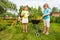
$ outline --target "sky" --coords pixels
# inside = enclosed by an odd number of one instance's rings
[[[44,3],[48,3],[51,8],[56,7],[60,9],[60,0],[8,0],[10,1],[15,4],[16,4],[18,10],[22,4],[23,6],[27,5],[29,6],[32,7],[30,6],[36,7],[41,6],[42,9],[44,4]]]

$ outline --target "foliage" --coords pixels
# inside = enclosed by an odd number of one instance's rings
[[[12,3],[7,0],[0,0],[0,14],[5,13],[8,9],[11,10],[16,10],[16,5]]]
[[[20,14],[21,14],[23,6],[20,6],[19,13]]]
[[[9,12],[7,12],[5,13],[0,14],[0,17],[4,17],[4,19],[6,15],[7,15],[11,17],[15,17],[17,16]]]
[[[7,11],[1,6],[0,7],[0,14],[4,13],[5,12]]]
[[[52,23],[56,23],[56,17],[52,16],[51,17],[50,23],[51,22]]]
[[[38,6],[38,13],[41,17],[42,15],[42,10],[40,6]]]
[[[60,16],[58,17],[56,17],[56,23],[60,23]]]
[[[56,7],[53,7],[52,10],[52,12],[58,12],[60,10]]]
[[[3,40],[60,40],[60,30],[59,32],[60,28],[60,24],[56,23],[51,23],[50,32],[50,34],[48,36],[43,34],[44,33],[40,33],[40,36],[38,37],[37,38],[35,32],[36,34],[36,28],[35,30],[32,26],[32,30],[31,27],[33,24],[31,26],[31,23],[29,23],[28,26],[28,33],[23,33],[22,30],[22,24],[18,24],[13,26],[6,26],[4,27],[8,27],[7,28],[1,31],[0,32],[0,39]],[[43,26],[41,27],[40,23],[39,26],[39,27],[43,28]],[[3,28],[3,25],[1,25],[2,26]],[[2,24],[3,24],[3,23],[2,22]]]
[[[58,17],[51,16],[51,23],[60,23],[60,16]]]

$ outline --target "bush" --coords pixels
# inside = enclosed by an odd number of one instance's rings
[[[58,17],[56,17],[56,23],[60,23],[60,16]]]
[[[0,31],[5,30],[7,28],[6,25],[2,24],[0,24]]]
[[[0,31],[6,30],[8,28],[8,24],[7,23],[9,22],[5,21],[0,21]]]
[[[52,23],[56,23],[56,17],[52,16],[51,17],[50,23],[51,22]]]
[[[51,16],[51,21],[49,22],[56,23],[60,23],[60,17],[57,17]]]

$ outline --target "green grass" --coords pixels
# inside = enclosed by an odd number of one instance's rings
[[[50,27],[50,34],[49,35],[44,35],[43,33],[40,33],[40,36],[39,37],[36,37],[35,33],[36,33],[36,29],[34,29],[34,27],[31,26],[33,24],[30,23],[28,24],[28,33],[24,33],[22,32],[22,25],[21,24],[18,24],[13,26],[7,26],[7,25],[5,25],[7,28],[5,30],[0,31],[0,40],[60,40],[60,24],[59,23],[51,23],[51,27]],[[39,25],[39,27],[43,28],[43,25]],[[32,27],[32,30],[31,27]],[[1,24],[1,23],[0,23]],[[2,24],[3,24],[3,23]],[[3,25],[2,26],[3,26]]]

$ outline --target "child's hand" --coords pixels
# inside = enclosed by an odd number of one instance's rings
[[[21,14],[22,17],[25,15]]]

